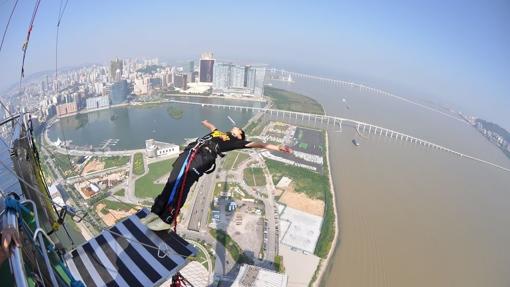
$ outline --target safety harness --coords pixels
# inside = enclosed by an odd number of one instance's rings
[[[212,136],[209,134],[199,139],[194,143],[190,144],[186,149],[188,153],[180,170],[176,180],[174,184],[170,195],[168,199],[167,206],[168,210],[170,214],[167,218],[167,220],[172,216],[173,216],[172,220],[174,224],[174,232],[176,232],[177,224],[177,218],[180,211],[182,198],[183,196],[187,178],[189,172],[193,161],[199,153],[200,151],[205,152],[210,152],[213,156],[214,160],[218,156],[222,157],[225,155],[220,152],[217,144],[212,141]],[[178,188],[179,186],[179,191],[177,199],[177,204],[175,210],[172,210],[172,203],[175,197]],[[214,162],[211,167],[203,173],[209,174],[213,172],[216,168],[216,164]],[[195,168],[193,172],[199,173]]]

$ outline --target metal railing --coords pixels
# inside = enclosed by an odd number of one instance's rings
[[[27,278],[25,272],[24,264],[22,255],[21,248],[13,244],[11,247],[11,253],[9,257],[9,262],[10,268],[12,273],[17,287],[23,287],[28,286]],[[5,209],[3,216],[3,220],[4,226],[18,230],[18,214],[14,211],[9,209]]]

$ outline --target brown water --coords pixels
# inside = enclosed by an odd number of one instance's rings
[[[510,247],[510,173],[487,165],[421,146],[372,135],[367,139],[358,137],[353,129],[344,128],[343,132],[329,132],[331,169],[335,188],[340,230],[339,241],[324,281],[327,286],[510,286]],[[337,88],[311,81],[301,80],[291,86],[278,84],[284,88],[296,90],[315,98],[323,104],[328,114],[365,121],[407,133],[510,168],[510,161],[496,148],[471,127],[466,124],[391,98],[373,95],[346,88]],[[356,148],[351,141],[355,138],[362,144]]]

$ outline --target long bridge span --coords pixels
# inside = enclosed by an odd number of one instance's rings
[[[315,80],[324,83],[329,84],[335,87],[350,88],[359,89],[359,91],[368,92],[377,95],[390,97],[399,100],[419,107],[442,115],[447,117],[461,122],[466,123],[463,119],[460,118],[441,110],[426,105],[412,100],[404,97],[399,96],[389,92],[379,89],[371,87],[358,83],[334,79],[301,73],[289,71],[281,69],[273,68],[266,69],[274,75],[280,76],[284,78],[291,76],[295,79],[297,78]]]
[[[341,131],[343,126],[347,126],[355,128],[360,133],[365,133],[388,137],[392,139],[408,142],[423,146],[429,148],[450,153],[457,156],[469,159],[498,168],[510,173],[510,168],[505,167],[482,159],[459,152],[447,147],[397,131],[371,124],[351,119],[325,115],[289,111],[276,109],[256,107],[207,103],[176,100],[170,100],[169,102],[184,104],[197,105],[204,107],[210,107],[228,110],[258,112],[281,119],[294,120],[306,122],[322,128],[332,128]]]

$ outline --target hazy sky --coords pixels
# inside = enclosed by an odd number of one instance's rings
[[[70,0],[61,27],[59,57],[60,67],[88,63],[104,63],[115,57],[158,57],[163,60],[175,61],[197,58],[202,51],[213,51],[217,58],[245,62],[267,63],[275,67],[357,81],[394,92],[402,96],[428,98],[451,105],[496,122],[510,130],[510,1],[306,1],[86,1]],[[56,23],[60,0],[42,0],[27,54],[26,74],[54,68]],[[21,49],[35,1],[23,0],[18,4],[0,56],[0,90],[15,82],[19,77],[22,54]],[[0,0],[0,28],[2,33],[15,0]]]

